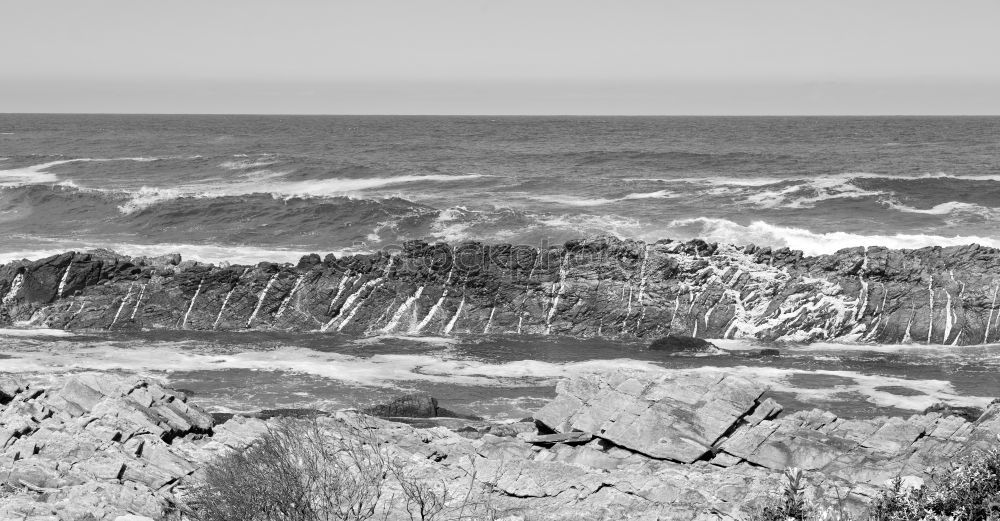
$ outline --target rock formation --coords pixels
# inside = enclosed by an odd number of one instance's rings
[[[536,520],[685,519],[734,519],[780,487],[781,471],[793,465],[806,471],[807,495],[819,501],[846,498],[848,508],[857,510],[894,477],[917,483],[958,458],[995,447],[1000,429],[1000,403],[992,405],[976,422],[937,413],[861,421],[840,418],[819,410],[780,416],[781,406],[762,395],[763,389],[745,379],[699,373],[668,378],[652,373],[621,371],[609,374],[582,376],[559,384],[557,398],[536,413],[535,422],[499,424],[458,432],[441,427],[425,428],[369,418],[364,423],[414,475],[427,475],[457,491],[470,482],[484,485],[498,506]],[[201,468],[212,458],[251,442],[277,420],[236,417],[219,424],[179,394],[150,381],[103,374],[79,374],[45,389],[0,376],[0,519],[80,520],[166,519],[197,483]],[[342,412],[315,419],[322,425],[361,420],[357,412]]]
[[[210,459],[231,448],[241,447],[264,432],[266,424],[258,419],[238,418],[216,426],[211,417],[180,394],[139,378],[90,373],[66,378],[62,384],[48,388],[35,387],[0,373],[0,520],[114,520],[120,516],[137,515],[160,520],[177,506],[174,489]],[[4,489],[18,491],[7,495]]]
[[[807,257],[793,250],[709,244],[701,241],[645,243],[598,237],[544,249],[510,245],[406,243],[399,251],[341,258],[306,255],[297,265],[215,266],[169,257],[154,259],[125,257],[107,252],[68,253],[37,261],[14,262],[0,267],[0,325],[95,330],[178,329],[215,330],[312,330],[358,334],[551,334],[624,338],[653,338],[672,334],[704,338],[750,338],[797,341],[831,340],[887,343],[908,342],[955,345],[979,344],[999,340],[1000,250],[976,246],[895,250],[877,247],[846,249],[831,255]]]

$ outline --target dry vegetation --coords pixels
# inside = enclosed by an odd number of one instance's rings
[[[206,467],[202,481],[192,491],[188,502],[191,515],[199,521],[357,521],[380,520],[437,521],[497,521],[510,513],[499,510],[490,499],[490,486],[471,474],[459,484],[441,479],[421,477],[395,455],[389,446],[378,438],[372,425],[363,420],[310,419],[285,421],[250,446],[217,459]]]
[[[818,505],[805,499],[802,472],[796,468],[785,471],[785,484],[779,497],[750,516],[755,521],[846,521],[853,520],[884,521],[991,521],[1000,520],[1000,448],[995,450],[969,458],[934,476],[930,482],[922,486],[905,488],[901,480],[895,480],[892,487],[874,499],[865,515],[853,516],[846,511],[842,502],[834,505]]]

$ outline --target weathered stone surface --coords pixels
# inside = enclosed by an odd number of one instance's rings
[[[993,405],[975,422],[934,413],[904,419],[846,420],[819,409],[775,416],[782,407],[771,399],[761,399],[761,388],[730,376],[681,375],[669,379],[661,374],[625,371],[573,378],[558,385],[559,396],[537,414],[542,423],[564,429],[560,433],[538,432],[533,422],[493,425],[473,440],[444,427],[421,428],[346,411],[313,418],[320,427],[343,436],[342,424],[362,425],[413,474],[444,485],[455,494],[482,493],[497,509],[538,521],[603,520],[715,520],[741,518],[743,511],[778,489],[786,466],[805,468],[807,498],[819,500],[845,498],[847,509],[860,513],[865,501],[897,477],[912,485],[928,479],[933,469],[996,445],[1000,424],[1000,404]],[[263,435],[278,419],[236,417],[205,429],[194,420],[185,420],[188,430],[179,430],[177,416],[194,419],[204,412],[178,394],[151,381],[102,375],[76,375],[47,390],[24,385],[0,409],[0,428],[10,431],[12,441],[0,448],[0,481],[20,491],[0,499],[0,519],[95,520],[176,519],[175,506],[194,485],[204,464]],[[44,412],[70,395],[88,397],[76,416]],[[614,432],[620,421],[628,423],[631,434]],[[597,426],[591,431],[573,431],[574,426]],[[392,519],[408,519],[398,507]],[[674,440],[679,448],[665,446],[664,440]]]
[[[543,250],[511,245],[406,243],[400,252],[333,258],[306,257],[297,265],[217,266],[170,259],[132,258],[107,252],[67,253],[36,261],[19,261],[0,266],[0,324],[87,330],[186,329],[209,330],[314,330],[360,334],[531,334],[655,338],[670,335],[704,338],[750,338],[799,341],[830,340],[892,343],[913,342],[954,345],[980,344],[1000,339],[992,290],[1000,284],[1000,250],[975,245],[898,251],[879,247],[845,249],[830,255],[808,257],[791,250],[709,244],[702,241],[645,243],[598,236]]]
[[[174,503],[171,490],[212,456],[223,452],[212,445],[229,448],[242,446],[261,435],[265,428],[260,420],[244,419],[219,427],[220,435],[217,441],[202,435],[212,433],[212,418],[197,407],[186,403],[183,396],[160,387],[157,383],[137,378],[85,373],[65,378],[62,384],[48,389],[36,389],[19,381],[3,378],[7,404],[0,405],[0,442],[0,481],[10,487],[25,489],[25,495],[0,498],[0,519],[21,519],[32,516],[61,520],[86,520],[107,521],[132,514],[147,519],[163,519]]]
[[[704,456],[723,434],[756,405],[764,389],[743,378],[717,375],[684,375],[674,378],[637,373],[619,372],[609,375],[588,375],[557,385],[557,398],[536,413],[535,418],[557,432],[585,431],[621,446],[655,458],[668,459],[689,463]]]

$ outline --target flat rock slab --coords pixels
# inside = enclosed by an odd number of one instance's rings
[[[690,463],[704,456],[717,441],[741,419],[754,411],[765,388],[747,379],[719,373],[692,373],[670,376],[644,372],[620,371],[605,375],[583,375],[557,384],[557,398],[536,413],[534,418],[558,433],[585,431],[618,445],[654,458]]]

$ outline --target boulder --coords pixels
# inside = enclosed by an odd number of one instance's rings
[[[438,404],[436,399],[426,394],[418,393],[413,393],[395,398],[388,402],[369,407],[362,411],[366,414],[385,418],[394,417],[423,418],[429,418],[438,416],[437,412]]]
[[[721,351],[718,347],[706,340],[694,337],[671,334],[654,340],[649,346],[649,350],[663,352],[679,354],[684,353],[720,353]]]
[[[471,415],[465,415],[443,408],[439,407],[436,399],[424,393],[414,393],[397,397],[388,402],[365,408],[363,412],[370,415],[385,418],[433,418],[437,417],[458,418],[473,420],[480,420],[481,418]]]
[[[984,409],[972,406],[957,406],[941,402],[932,405],[924,410],[924,414],[938,413],[945,417],[951,415],[960,417],[968,421],[973,422],[977,420],[984,413]]]

